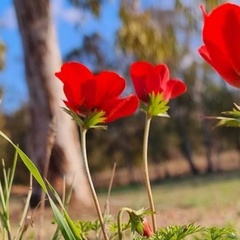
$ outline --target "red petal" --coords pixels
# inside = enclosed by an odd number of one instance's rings
[[[105,106],[104,110],[106,113],[106,122],[111,122],[117,119],[129,116],[133,114],[137,109],[139,104],[139,102],[138,98],[134,95],[132,94],[125,98],[112,100],[113,101],[109,102],[109,105]]]
[[[76,103],[80,104],[82,99],[81,85],[88,80],[93,78],[93,75],[88,68],[81,64],[75,62],[71,62],[69,63],[64,63],[62,67],[60,72],[55,73],[56,78],[57,77],[63,82],[64,86],[64,92],[68,101],[69,102],[75,105]]]
[[[149,87],[147,87],[147,81],[149,77],[149,74],[154,71],[154,66],[149,63],[145,62],[136,62],[132,64],[130,68],[130,73],[135,90],[136,94],[137,94],[138,98],[144,102],[147,102],[149,97],[149,91],[148,93]]]
[[[167,100],[175,98],[181,95],[187,91],[187,87],[186,87],[185,83],[177,79],[172,79],[168,81],[166,90],[164,91],[163,96],[164,100]]]
[[[207,16],[205,16],[205,20],[203,30],[203,40],[207,49],[208,55],[207,60],[211,59],[211,63],[216,70],[225,79],[233,86],[239,87],[240,83],[238,83],[240,80],[240,60],[239,62],[240,50],[239,46],[240,38],[240,7],[234,4],[226,3],[216,8]],[[200,53],[206,60],[206,55]]]
[[[213,64],[210,57],[207,49],[206,46],[202,45],[204,46],[201,46],[198,50],[199,54],[211,65]]]
[[[239,62],[240,50],[239,46],[240,40],[240,7],[236,5],[232,4],[229,4],[229,10],[226,15],[226,21],[223,26],[223,34],[226,46],[226,50],[229,55],[232,65],[235,71],[237,71],[240,75],[240,60]]]
[[[143,222],[143,236],[146,236],[148,238],[152,236],[153,235],[153,231],[152,231],[151,227],[146,219],[144,219]]]
[[[159,89],[165,89],[166,86],[168,81],[169,81],[170,76],[168,66],[164,64],[159,64],[161,65],[158,65],[154,68],[157,70],[158,78],[158,87],[157,85],[155,89],[157,89],[159,92]]]
[[[87,81],[81,85],[82,101],[81,103],[82,107],[90,111],[93,109],[91,108],[97,108],[95,103],[94,101],[94,97],[97,91],[97,87],[95,78],[94,78]]]
[[[118,73],[105,71],[95,76],[96,90],[95,95],[92,96],[92,100],[96,106],[99,105],[104,104],[105,101],[111,101],[112,98],[118,98],[122,92],[125,88],[126,84],[124,79],[117,74]]]
[[[221,54],[219,50],[214,46],[211,47],[211,51],[213,55],[213,56],[217,56],[212,59],[209,54],[208,49],[205,47],[207,46],[201,46],[198,50],[201,56],[222,76],[222,78],[225,80],[231,85],[236,87],[240,87],[240,78],[239,74],[235,71],[233,70],[232,66],[227,63],[226,60],[226,59],[223,54]]]

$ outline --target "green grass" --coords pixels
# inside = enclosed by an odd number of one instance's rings
[[[189,224],[194,222],[198,225],[209,227],[212,226],[231,226],[235,228],[240,236],[239,226],[240,220],[240,172],[233,172],[229,173],[222,173],[193,177],[178,178],[160,181],[152,187],[155,205],[157,210],[158,226],[180,225]],[[120,208],[125,206],[130,207],[136,210],[148,206],[148,201],[144,186],[139,185],[117,188],[113,188],[110,199],[110,213],[115,216]],[[70,205],[70,216],[74,219],[94,219],[97,217],[94,207],[84,209],[77,203]],[[45,230],[49,236],[55,226],[51,225],[52,219],[51,209],[46,209]],[[12,201],[12,204],[17,206],[12,206],[13,211],[16,212],[21,208],[18,202],[22,201],[19,197],[15,197],[15,201]],[[99,191],[98,194],[103,207],[106,195],[106,191]],[[38,215],[34,214],[36,231],[38,224]],[[29,236],[34,229],[29,229]]]
[[[158,184],[153,185],[152,190],[153,190],[154,200],[159,209],[166,209],[174,207],[183,208],[199,207],[207,209],[218,206],[226,206],[236,204],[240,199],[240,172],[233,172],[231,173],[225,173],[211,174],[202,176],[179,178],[168,180],[164,180]],[[147,199],[144,187],[138,185],[130,187],[113,189],[111,196],[111,201],[137,207],[143,203],[147,204]],[[104,194],[102,191],[100,195],[104,199]]]
[[[152,189],[153,190],[154,200],[157,212],[158,226],[162,227],[172,225],[183,225],[193,223],[206,227],[214,226],[223,227],[227,226],[232,227],[237,231],[238,235],[240,235],[239,225],[240,221],[240,172],[231,172],[227,173],[220,173],[194,177],[188,177],[165,180],[154,185]],[[117,210],[125,205],[136,210],[148,206],[148,202],[144,187],[142,186],[135,186],[131,187],[114,189],[111,195],[110,201],[111,211],[115,215]],[[105,194],[101,192],[100,197],[102,203],[105,198]]]

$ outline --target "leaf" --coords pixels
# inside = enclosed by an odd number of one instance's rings
[[[1,131],[0,132],[0,136],[1,136],[11,144],[16,150],[21,159],[25,165],[31,173],[35,179],[39,184],[45,193],[47,193],[47,188],[42,177],[34,163],[30,160],[26,154],[16,145]]]
[[[238,239],[235,231],[230,228],[225,228],[211,227],[209,228],[205,228],[207,229],[203,232],[204,238],[204,239],[209,240],[225,240]]]
[[[215,116],[208,117],[204,117],[207,119],[214,119],[219,120],[217,124],[215,125],[218,127],[226,126],[227,127],[240,127],[240,106],[239,106],[236,104],[233,105],[237,108],[233,108],[233,110],[231,111],[227,111],[220,113],[224,116],[219,116],[213,117]]]
[[[240,127],[240,119],[229,118],[225,117],[216,117],[216,119],[220,120],[217,124],[216,126],[220,126],[233,127]]]
[[[167,240],[167,239],[176,240],[185,239],[185,237],[186,237],[193,234],[205,231],[205,230],[206,229],[199,226],[195,226],[192,222],[192,224],[180,226],[169,226],[165,228],[160,229],[149,239]]]
[[[55,219],[60,230],[65,240],[77,240],[81,238],[76,238],[73,233],[68,224],[68,223],[65,218],[59,210],[49,195],[49,202],[53,212]]]
[[[64,205],[61,199],[54,188],[53,188],[51,184],[46,180],[47,183],[49,188],[53,194],[57,201],[60,206],[61,206],[63,213],[64,218],[65,218],[68,225],[72,233],[75,237],[75,238],[80,240],[80,233],[79,231],[70,217],[65,209]],[[50,196],[49,197],[50,199]],[[59,227],[60,229],[60,226]]]

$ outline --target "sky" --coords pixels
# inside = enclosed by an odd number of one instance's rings
[[[22,47],[13,5],[12,0],[0,0],[0,40],[5,44],[6,48],[5,66],[3,71],[0,74],[0,88],[3,88],[4,93],[0,107],[0,111],[6,114],[11,114],[28,101],[28,93],[25,78]],[[75,47],[79,46],[81,42],[81,36],[85,34],[89,34],[95,31],[101,32],[101,33],[106,41],[111,41],[112,35],[118,28],[120,25],[120,21],[117,17],[118,13],[118,7],[119,1],[109,1],[103,6],[100,19],[93,17],[89,12],[76,9],[65,0],[52,0],[52,13],[57,33],[59,46],[62,56],[63,56]],[[80,23],[80,27],[77,31],[76,25]]]
[[[57,32],[59,46],[62,56],[64,56],[71,50],[80,45],[83,35],[92,33],[96,31],[100,32],[106,42],[114,42],[113,33],[119,28],[121,23],[118,17],[119,0],[109,0],[102,6],[101,17],[98,19],[92,16],[89,12],[81,11],[70,5],[68,0],[51,0],[52,6],[52,14]],[[19,33],[12,0],[0,0],[0,40],[6,45],[6,54],[4,71],[0,72],[0,88],[3,88],[4,94],[0,103],[0,113],[9,114],[13,113],[23,105],[28,102],[28,92],[25,78],[23,56],[21,41]],[[147,7],[150,5],[159,4],[163,7],[172,8],[168,5],[174,2],[172,1],[160,0],[142,0],[141,3],[143,8]],[[192,3],[192,0],[182,0],[186,5],[188,2]],[[230,1],[240,4],[240,0],[236,0],[234,1]],[[80,24],[78,29],[76,28],[76,24]]]

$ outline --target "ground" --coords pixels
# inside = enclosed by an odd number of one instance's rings
[[[183,174],[179,174],[174,177],[160,181],[152,187],[154,200],[157,211],[157,220],[159,228],[171,225],[181,225],[188,224],[193,222],[202,226],[232,226],[236,229],[239,229],[240,211],[240,171],[235,167],[236,170],[227,168],[223,171],[210,174],[201,174],[198,176],[194,176]],[[121,207],[125,206],[137,209],[149,206],[143,183],[137,185],[124,187],[116,186],[113,188],[110,199],[110,213],[116,217],[118,211]],[[42,229],[43,239],[52,239],[53,233],[56,227],[53,223],[53,219],[51,209],[47,207],[44,214],[43,228],[41,227],[39,210],[33,210],[29,211],[29,221],[30,225],[26,239],[37,239],[35,235],[39,234],[39,229]],[[11,200],[11,218],[10,220],[15,232],[23,209],[26,194],[29,189],[25,186],[15,186],[13,188],[13,194]],[[69,207],[69,214],[73,219],[86,220],[96,219],[95,207],[86,207],[75,200],[72,200]],[[98,194],[103,209],[106,197],[106,190],[100,190]],[[100,177],[97,175],[94,180]],[[180,163],[177,169],[179,170]]]

